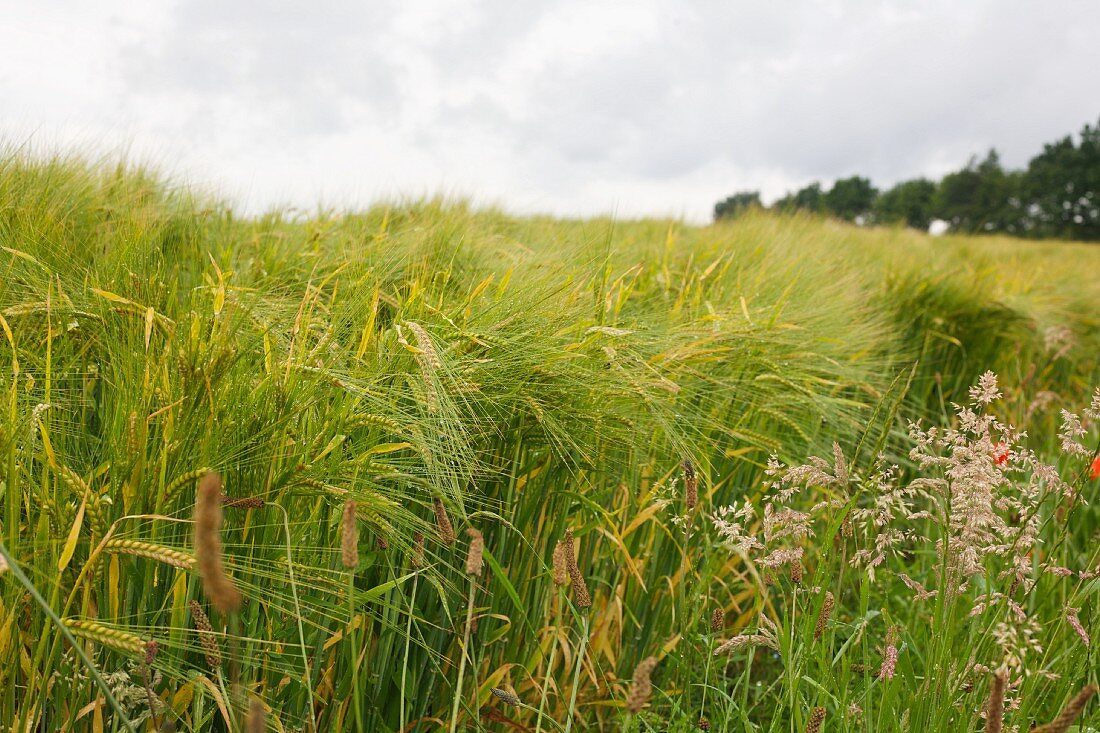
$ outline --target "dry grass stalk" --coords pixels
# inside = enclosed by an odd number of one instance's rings
[[[496,697],[507,704],[517,706],[521,704],[520,699],[513,693],[501,688],[492,687],[490,691]]]
[[[345,502],[341,525],[341,558],[343,566],[351,571],[358,566],[358,528],[356,516],[356,502],[350,499]]]
[[[804,733],[818,733],[822,730],[822,725],[826,715],[826,708],[818,706],[813,708]]]
[[[1006,676],[1003,670],[994,673],[989,697],[986,707],[986,722],[985,729],[986,733],[1001,733],[1003,724],[1004,702],[1004,697],[1006,682]]]
[[[470,527],[466,532],[470,539],[466,564],[466,573],[472,576],[479,576],[483,570],[484,564],[483,556],[484,550],[484,539],[482,533],[478,530]]]
[[[211,668],[216,669],[221,666],[221,650],[208,616],[197,601],[191,600],[188,605],[207,663]]]
[[[224,566],[222,545],[220,535],[223,517],[220,497],[222,484],[221,478],[217,473],[209,472],[200,479],[194,514],[194,540],[197,568],[202,579],[205,592],[215,607],[222,613],[238,612],[242,601],[240,593],[226,573]]]
[[[575,603],[580,608],[589,608],[592,604],[591,597],[584,578],[580,571],[576,561],[575,546],[573,533],[570,528],[566,533],[564,544],[568,571],[570,576]]]
[[[710,624],[710,629],[711,633],[718,633],[723,629],[725,618],[724,609],[721,607],[716,607],[712,613]]]
[[[685,459],[682,464],[685,484],[685,505],[688,512],[691,512],[698,505],[698,478],[694,466],[690,459]]]
[[[247,733],[263,733],[266,729],[266,712],[263,704],[258,698],[254,697],[250,700],[249,710],[246,723],[246,729]]]
[[[822,607],[816,622],[814,636],[815,641],[820,640],[824,633],[829,619],[834,606],[835,600],[834,596],[831,591],[826,591]]]
[[[112,539],[104,543],[104,551],[108,553],[129,555],[153,559],[181,569],[193,569],[195,562],[195,558],[187,553],[160,545],[136,540],[118,539]]]
[[[1036,733],[1066,733],[1084,708],[1090,698],[1097,693],[1097,685],[1089,685],[1084,688],[1068,703],[1054,720],[1047,724],[1035,729]]]
[[[144,658],[148,650],[147,643],[135,635],[105,626],[94,621],[85,619],[64,619],[63,623],[74,636],[88,640],[100,645],[109,647],[128,654]]]
[[[658,662],[656,657],[650,656],[638,664],[634,671],[632,683],[627,696],[626,707],[630,713],[638,713],[649,699],[652,691],[651,674]]]
[[[453,545],[456,540],[456,535],[442,500],[437,498],[433,500],[433,509],[435,514],[437,525],[437,529],[440,541],[445,545]]]
[[[557,540],[553,553],[552,572],[553,584],[560,586],[564,586],[568,581],[568,565],[567,550],[565,544],[562,540]]]

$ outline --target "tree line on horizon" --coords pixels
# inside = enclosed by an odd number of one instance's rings
[[[867,177],[856,175],[836,180],[828,190],[816,181],[765,206],[758,191],[740,191],[715,204],[714,220],[730,219],[753,207],[781,212],[807,211],[862,224],[904,225],[926,231],[936,219],[946,222],[951,231],[963,233],[1000,233],[1023,237],[1100,241],[1100,122],[1095,126],[1086,123],[1075,142],[1072,134],[1048,145],[1021,170],[1006,170],[994,148],[984,158],[972,157],[966,166],[935,181],[924,177],[903,181],[886,190],[878,190]]]

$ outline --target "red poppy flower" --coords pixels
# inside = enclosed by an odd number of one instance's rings
[[[1007,463],[1010,457],[1010,451],[1007,445],[1000,441],[999,443],[995,444],[993,450],[993,456],[994,460],[997,465],[1003,465]]]
[[[1091,479],[1095,480],[1100,478],[1100,456],[1096,457],[1090,465],[1091,471]]]

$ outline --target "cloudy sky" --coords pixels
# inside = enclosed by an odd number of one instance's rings
[[[862,173],[880,185],[919,175],[938,175],[995,145],[1008,165],[1023,165],[1043,144],[1100,118],[1100,2],[960,0],[809,2],[646,0],[619,3],[596,0],[396,2],[58,1],[0,2],[0,141],[40,150],[77,150],[153,163],[178,180],[191,182],[255,211],[278,205],[361,207],[379,199],[441,193],[523,212],[657,214],[705,220],[715,200],[737,189],[760,189],[768,199],[812,180]]]

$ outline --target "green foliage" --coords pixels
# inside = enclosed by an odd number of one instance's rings
[[[767,591],[754,564],[716,544],[706,515],[723,504],[760,498],[769,455],[794,463],[843,444],[855,471],[867,475],[879,450],[908,470],[906,420],[944,416],[985,368],[1001,372],[1014,420],[1034,430],[1034,449],[1052,454],[1058,407],[1078,405],[1099,380],[1098,283],[1079,274],[1098,263],[1093,248],[847,228],[805,217],[776,217],[752,210],[723,225],[698,229],[675,222],[516,218],[438,200],[379,207],[358,214],[240,218],[222,204],[195,198],[139,171],[11,156],[0,163],[0,395],[0,520],[5,548],[57,617],[76,628],[97,673],[90,674],[57,625],[8,574],[0,575],[0,648],[12,662],[0,669],[0,717],[20,730],[121,729],[124,720],[103,702],[97,682],[104,679],[134,725],[169,719],[181,730],[240,730],[248,694],[260,697],[283,730],[374,729],[499,729],[503,718],[532,729],[691,728],[705,714],[716,729],[785,730],[802,726],[812,705],[827,706],[829,729],[839,729],[849,702],[872,699],[855,730],[898,730],[901,712],[928,673],[919,651],[958,655],[993,644],[975,623],[936,640],[896,578],[875,587],[856,581],[826,526],[810,548],[805,589],[833,583],[839,606],[827,647],[809,644],[819,596],[785,584]],[[229,619],[216,615],[190,562],[195,481],[208,466],[223,474],[227,496],[252,503],[225,507],[225,565],[247,602]],[[1028,681],[1028,716],[1049,716],[1086,676],[1073,638],[1052,627],[1051,666],[1063,676]],[[715,660],[711,645],[754,622],[768,608],[782,631],[784,653]],[[569,528],[577,535],[577,568],[591,587],[593,606],[583,610],[551,578],[552,550]],[[888,619],[906,629],[898,679],[886,686],[852,667],[876,658]],[[957,695],[926,696],[915,709],[928,730],[973,730],[975,704],[956,714]],[[631,718],[622,713],[632,671],[647,656],[659,657],[651,708]],[[354,572],[341,563],[340,519],[347,499],[356,501],[360,542]],[[468,527],[485,534],[485,571],[474,578],[465,572]],[[1080,526],[1058,547],[1065,561],[1079,562],[1092,534]],[[1036,612],[1047,618],[1067,600],[1053,583],[1037,589]],[[685,458],[699,477],[699,508],[686,513],[682,496]],[[433,508],[438,500],[458,531],[457,545],[441,543]],[[136,647],[156,644],[148,698]],[[188,606],[194,599],[208,612],[214,633],[202,636]],[[728,624],[714,635],[707,620],[714,607],[725,608]],[[928,573],[934,558],[912,557],[911,573]],[[491,688],[514,691],[522,704],[509,707]],[[1031,410],[1031,394],[1058,395]],[[1096,633],[1092,607],[1082,604],[1082,617]],[[1069,335],[1049,346],[1051,328]],[[222,660],[207,661],[211,640]]]
[[[736,193],[717,203],[714,210],[714,219],[716,220],[732,218],[752,208],[761,208],[760,193],[757,191],[745,191]]]
[[[857,176],[838,180],[825,193],[817,182],[777,199],[769,208],[781,212],[806,211],[850,221],[902,224],[925,231],[936,218],[948,222],[952,231],[964,233],[1002,233],[1031,238],[1058,238],[1085,241],[1100,241],[1100,126],[1085,125],[1076,143],[1071,135],[1045,146],[1043,152],[1032,159],[1025,170],[1005,171],[995,150],[990,150],[983,160],[971,159],[963,169],[947,174],[937,183],[922,178],[903,182],[879,194],[868,179]],[[716,206],[715,219],[720,218],[728,205],[728,200]]]

